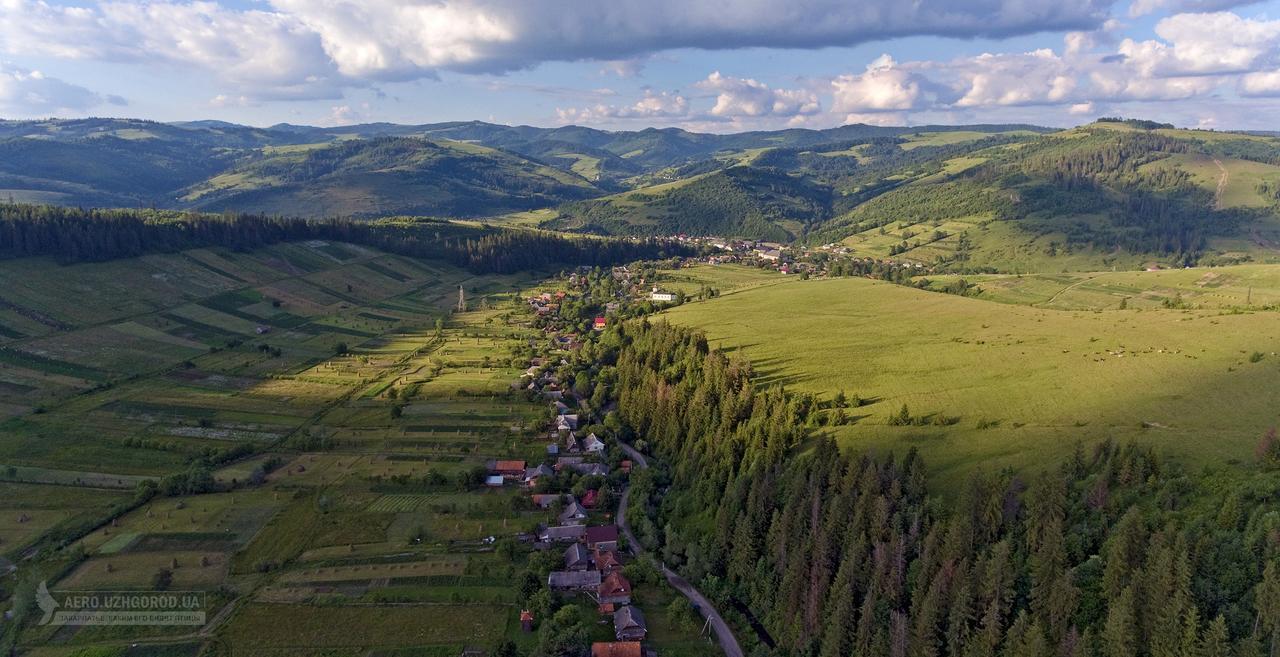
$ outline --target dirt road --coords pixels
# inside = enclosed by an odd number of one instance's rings
[[[730,629],[712,603],[692,585],[673,571],[663,565],[662,572],[669,584],[692,602],[700,611],[704,619],[708,620],[711,628],[726,657],[744,657],[744,653]],[[642,553],[642,548],[630,528],[626,518],[629,487],[623,491],[617,514],[617,523],[622,533],[626,538],[632,553],[638,555]],[[646,457],[628,445],[619,443],[637,467],[648,468]]]

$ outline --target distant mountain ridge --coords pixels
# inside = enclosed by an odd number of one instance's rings
[[[1266,134],[1183,130],[1150,121],[1111,118],[1061,131],[1023,125],[883,127],[857,124],[822,130],[798,129],[721,134],[696,133],[676,128],[611,131],[579,126],[544,128],[469,121],[413,125],[381,123],[328,127],[281,124],[261,129],[214,120],[166,123],[129,119],[0,121],[0,198],[68,205],[246,212],[300,217],[416,215],[518,223],[571,232],[637,236],[683,233],[829,245],[860,255],[975,270],[1041,268],[1046,260],[1098,267],[1251,259],[1280,255],[1280,139]]]
[[[411,125],[376,123],[328,128],[286,124],[260,128],[213,120],[164,123],[135,119],[90,118],[0,122],[0,193],[18,200],[94,206],[150,206],[173,209],[223,209],[307,216],[338,214],[360,216],[405,213],[469,217],[548,207],[632,188],[630,180],[740,150],[813,144],[918,131],[953,130],[948,127],[892,128],[858,125],[822,130],[790,130],[722,135],[697,133],[674,128],[615,132],[577,126],[550,128],[499,125],[475,121]],[[399,149],[405,160],[397,163],[353,151],[386,151],[385,144],[353,147],[348,142],[388,138],[417,139],[418,147]],[[321,177],[283,170],[293,165],[305,168],[318,158],[335,159],[318,151],[336,148],[346,165]],[[424,162],[424,151],[448,151],[446,161]],[[1012,126],[974,126],[975,130],[992,131]],[[268,170],[281,176],[258,176]],[[477,145],[469,151],[459,144]]]

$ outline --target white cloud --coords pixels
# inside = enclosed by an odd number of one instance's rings
[[[241,11],[224,8],[214,2],[102,2],[90,8],[52,5],[40,0],[3,0],[0,4],[0,50],[19,56],[43,55],[61,58],[195,67],[207,71],[232,90],[262,99],[329,98],[340,96],[336,70],[323,49],[321,39],[314,31],[286,14],[259,10]]]
[[[557,108],[557,117],[560,122],[566,124],[574,123],[593,124],[616,120],[685,118],[690,116],[689,101],[683,96],[674,92],[664,92],[656,93],[647,89],[642,98],[629,105],[619,105],[599,104],[583,108]]]
[[[855,75],[842,75],[832,80],[833,110],[839,113],[862,113],[882,111],[899,111],[914,109],[922,96],[920,85],[912,73],[899,67],[892,57],[886,54],[871,62],[863,73]]]
[[[1273,70],[1269,71],[1259,71],[1242,76],[1239,85],[1239,92],[1243,95],[1249,97],[1274,96],[1280,96],[1280,70]]]
[[[696,84],[698,88],[717,93],[715,104],[710,111],[711,115],[725,118],[774,116],[791,117],[815,114],[820,111],[821,107],[817,94],[806,90],[772,89],[766,85],[753,79],[727,77],[717,71]]]
[[[960,107],[978,107],[1056,103],[1067,101],[1077,86],[1075,73],[1063,59],[1051,51],[1046,49],[1023,54],[984,54],[961,63],[956,66],[967,89],[955,104]]]
[[[31,70],[0,65],[0,112],[6,116],[29,118],[81,114],[104,103],[125,104],[125,100],[117,96],[104,97],[88,89],[46,76],[37,70]]]
[[[1139,42],[1126,38],[1118,49],[1143,75],[1168,77],[1182,75],[1197,75],[1247,72],[1269,56],[1274,56],[1280,43],[1280,20],[1272,21],[1249,19],[1227,12],[1200,14],[1180,14],[1163,19],[1156,24],[1155,32],[1164,41],[1148,40]]]

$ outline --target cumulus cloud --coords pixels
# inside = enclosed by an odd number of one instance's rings
[[[1280,21],[1246,19],[1228,11],[1202,14],[1180,14],[1163,19],[1156,24],[1155,32],[1164,41],[1150,40],[1140,41],[1124,40],[1118,50],[1144,76],[1168,76],[1234,73],[1250,71],[1268,56],[1274,56],[1280,43]]]
[[[591,124],[620,119],[660,119],[685,118],[690,116],[689,100],[676,92],[656,92],[647,89],[642,98],[629,105],[598,104],[583,108],[557,108],[557,119],[562,123],[574,123]]]
[[[266,0],[262,8],[236,9],[212,1],[154,0],[143,2],[104,0],[81,7],[53,4],[44,0],[3,0],[0,4],[0,46],[8,53],[114,61],[159,62],[201,66],[238,93],[263,98],[330,98],[346,85],[432,76],[438,71],[499,72],[532,67],[542,62],[591,60],[616,62],[675,48],[724,49],[759,47],[815,49],[913,35],[996,38],[1049,30],[1092,29],[1104,22],[1112,0],[979,0],[972,2],[873,0],[817,0],[781,5],[763,0],[736,3],[729,13],[720,0],[290,0]]]
[[[107,103],[120,105],[126,102],[118,96],[104,97],[88,89],[43,75],[40,71],[0,66],[0,112],[7,116],[36,117],[83,113],[91,108]]]
[[[815,114],[820,111],[821,107],[817,94],[806,90],[773,89],[757,80],[724,76],[717,70],[695,86],[716,93],[715,105],[710,110],[711,116],[728,118],[774,116],[791,117]]]
[[[859,113],[909,110],[916,107],[922,96],[920,83],[913,73],[898,66],[892,57],[886,54],[869,63],[864,73],[853,75],[842,75],[832,80],[833,110],[842,113]]]

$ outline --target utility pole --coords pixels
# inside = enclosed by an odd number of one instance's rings
[[[466,311],[466,305],[464,289],[462,285],[459,285],[458,290],[458,301],[457,312],[461,313]]]

